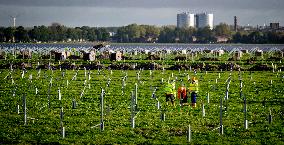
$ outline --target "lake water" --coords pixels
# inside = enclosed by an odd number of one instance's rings
[[[212,50],[221,49],[229,51],[236,50],[243,50],[241,49],[254,50],[259,49],[265,51],[280,50],[284,49],[284,44],[151,44],[147,43],[137,44],[129,43],[131,44],[121,44],[115,43],[117,44],[111,44],[110,47],[102,49],[101,51],[108,49],[116,51],[118,50],[121,51],[125,51],[127,52],[135,50],[142,51],[147,50],[151,51],[168,50],[185,50],[183,49],[194,51],[198,51],[207,49]],[[92,48],[93,45],[89,43],[89,44],[80,43],[76,44],[14,44],[2,43],[4,44],[0,44],[0,48],[6,51],[11,51],[15,49],[19,50],[26,49],[30,49],[36,52],[43,51],[48,51],[52,49],[60,50],[77,48],[75,49],[77,50],[84,49],[88,49]]]

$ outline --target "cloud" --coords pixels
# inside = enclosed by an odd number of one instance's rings
[[[0,26],[9,26],[12,24],[9,15],[21,14],[17,19],[17,25],[29,26],[40,25],[49,25],[53,22],[58,22],[68,26],[81,26],[85,25],[90,26],[120,26],[135,23],[140,24],[163,25],[176,25],[176,14],[185,11],[189,11],[195,13],[203,12],[205,11],[214,13],[214,23],[217,24],[224,22],[229,24],[233,24],[233,16],[238,16],[240,26],[248,24],[254,25],[280,21],[280,25],[284,25],[284,7],[284,0],[233,0],[0,0]]]
[[[184,8],[193,9],[197,8],[226,9],[283,9],[284,5],[284,1],[282,0],[225,0],[1,0],[0,5],[7,5],[26,6],[55,7],[93,7],[116,8],[161,8]]]

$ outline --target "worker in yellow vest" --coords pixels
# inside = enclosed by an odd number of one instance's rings
[[[167,106],[168,104],[169,100],[174,107],[175,105],[175,100],[174,102],[175,98],[175,82],[174,81],[171,83],[167,83],[165,87],[164,86],[164,91],[166,98]]]
[[[193,77],[191,80],[191,84],[190,82],[189,87],[188,89],[191,94],[190,97],[191,95],[191,99],[192,107],[195,108],[196,106],[196,101],[198,90],[198,79],[197,81],[196,77]]]

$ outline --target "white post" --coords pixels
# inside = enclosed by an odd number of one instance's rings
[[[32,81],[32,74],[29,75],[29,80]]]
[[[164,121],[165,121],[166,117],[165,113],[163,111],[161,114],[161,120]]]
[[[221,125],[220,128],[220,134],[223,135],[224,134],[223,130],[224,131],[223,125]]]
[[[244,94],[244,125],[245,129],[248,129],[248,125],[247,114],[247,106],[246,97]],[[242,96],[242,91],[241,94]],[[242,83],[241,82],[241,84],[242,84]]]
[[[210,96],[208,91],[207,96],[207,102],[209,105],[210,100]]]
[[[138,104],[137,105],[138,92],[138,86],[136,82],[135,84],[135,107],[137,110]]]
[[[220,72],[218,75],[219,79],[220,77]]]
[[[24,125],[27,125],[27,112],[26,101],[26,97],[24,94],[23,98],[23,102],[24,112]]]
[[[187,76],[187,81],[190,80],[190,77],[188,73]]]
[[[62,127],[62,137],[65,138],[65,127]]]
[[[20,105],[17,105],[17,114],[20,114]]]
[[[58,88],[58,92],[59,100],[61,100],[61,95],[60,88]]]
[[[84,87],[86,85],[87,81],[88,80],[84,80]]]
[[[137,73],[137,78],[138,82],[140,79],[140,75],[141,74]]]
[[[245,129],[248,129],[248,120],[245,120]]]
[[[102,88],[101,99],[101,126],[100,127],[102,132],[104,130],[104,126],[103,115],[104,101],[104,91]]]
[[[188,133],[187,138],[189,143],[191,140],[191,128],[189,124],[188,129]]]
[[[272,122],[272,118],[271,109],[269,109],[269,114],[268,119],[270,125]]]
[[[222,98],[220,95],[220,127],[219,132],[222,136],[223,134],[223,130],[222,117]]]
[[[38,94],[38,90],[36,86],[36,89],[35,94],[37,95]]]
[[[21,78],[23,79],[24,77],[24,71],[23,69]]]
[[[135,128],[135,122],[134,109],[134,105],[135,101],[134,103],[135,100],[133,91],[131,91],[131,127],[134,128]]]
[[[227,87],[226,94],[226,102],[228,100],[228,96],[229,94],[228,89]]]
[[[52,87],[52,77],[50,80],[50,84]]]
[[[85,80],[87,76],[86,68],[85,66],[84,68]]]
[[[202,117],[205,117],[205,112],[204,103],[202,103]]]
[[[63,107],[61,107],[60,114],[60,125],[62,129],[63,126]]]

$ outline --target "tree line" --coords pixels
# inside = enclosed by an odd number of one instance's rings
[[[249,31],[243,31],[234,32],[231,26],[224,23],[215,26],[213,30],[208,27],[196,29],[197,28],[178,28],[174,26],[164,26],[160,27],[151,25],[142,25],[132,24],[120,27],[91,27],[85,26],[72,28],[64,26],[58,23],[54,23],[49,26],[35,26],[32,28],[24,28],[23,26],[13,27],[0,27],[0,42],[14,42],[18,43],[41,42],[77,42],[86,41],[90,42],[99,41],[108,41],[122,43],[151,43],[155,42],[160,43],[219,43],[217,42],[233,43],[284,43],[284,32],[268,31],[261,31],[257,30]]]

